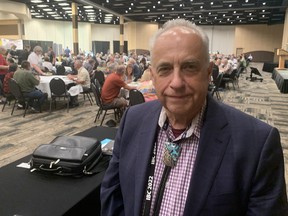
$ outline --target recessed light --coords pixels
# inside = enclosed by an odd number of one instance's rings
[[[40,4],[42,5],[37,5],[37,7],[41,8],[50,7],[48,5],[44,5]]]

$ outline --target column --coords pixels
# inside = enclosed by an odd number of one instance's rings
[[[73,2],[72,5],[72,19],[73,35],[73,49],[74,55],[78,55],[79,53],[78,35],[78,11],[77,4]]]
[[[120,53],[123,53],[124,51],[124,17],[122,16],[120,16]]]
[[[288,51],[288,7],[286,10],[284,25],[283,34],[282,42],[282,46],[281,48],[287,51]]]

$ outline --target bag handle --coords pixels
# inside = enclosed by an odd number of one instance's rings
[[[63,167],[51,168],[45,168],[45,167],[43,164],[39,166],[39,169],[43,171],[52,172],[56,172],[61,170],[62,168]]]

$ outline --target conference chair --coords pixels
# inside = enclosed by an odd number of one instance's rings
[[[29,106],[29,101],[32,99],[24,96],[19,85],[18,84],[15,79],[12,78],[8,81],[9,89],[11,93],[15,98],[13,106],[11,113],[11,115],[13,115],[15,107],[16,107],[16,103],[23,103],[24,107],[24,112],[23,117],[25,117],[27,110]]]
[[[251,71],[250,72],[250,76],[245,78],[247,79],[246,80],[250,79],[251,82],[259,80],[261,83],[263,80],[264,79],[260,77],[262,76],[261,74],[257,68],[251,67],[250,66]],[[253,74],[256,75],[258,76],[253,76]]]
[[[65,67],[62,65],[58,65],[56,68],[56,74],[59,75],[65,75],[66,73]]]
[[[222,78],[222,82],[224,82],[226,87],[229,89],[229,83],[231,83],[233,87],[234,91],[235,89],[236,81],[237,69],[233,69],[233,70],[229,76],[225,77]]]
[[[140,91],[136,89],[133,89],[129,91],[129,106],[132,106],[146,102],[145,101],[145,99],[143,95]]]
[[[95,98],[98,109],[97,113],[95,117],[94,124],[96,121],[96,120],[100,118],[100,116],[104,110],[104,114],[101,121],[100,126],[102,126],[102,125],[108,110],[109,112],[111,109],[114,113],[115,121],[118,118],[120,118],[119,113],[120,115],[120,109],[118,107],[109,105],[106,105],[102,103],[101,94],[99,90],[100,86],[99,81],[98,83],[97,81],[95,86],[92,82],[91,87],[91,88]]]
[[[6,99],[7,100],[3,101],[2,113],[3,112],[7,103],[10,105],[11,101],[15,100],[15,98],[11,93],[5,94],[4,91],[4,87],[1,80],[0,81],[0,92],[2,92],[2,94]]]
[[[220,73],[217,78],[214,85],[211,87],[210,93],[212,97],[213,97],[215,93],[217,99],[220,100],[221,100],[221,97],[219,91],[223,76],[223,73]]]
[[[59,98],[64,98],[64,100],[67,99],[67,112],[69,112],[69,108],[70,96],[67,90],[65,82],[60,78],[58,77],[54,77],[50,82],[49,84],[50,88],[51,95],[50,102],[50,107],[49,112],[51,113],[52,107],[52,103],[53,101],[56,109],[56,99]]]
[[[105,76],[103,72],[101,71],[95,71],[94,75],[94,79],[97,79],[101,86],[103,87],[103,85],[105,81]]]
[[[90,84],[90,88],[84,89],[83,87],[83,92],[79,93],[83,95],[85,101],[86,97],[87,97],[92,107],[94,101],[93,100],[93,99],[90,93],[91,93],[92,89],[91,91],[91,86]]]

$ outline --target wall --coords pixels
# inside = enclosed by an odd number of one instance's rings
[[[228,54],[236,53],[236,48],[243,48],[244,53],[260,51],[274,52],[274,48],[281,48],[284,24],[280,25],[250,25],[228,26],[201,26],[207,34],[210,40],[210,51]],[[61,44],[65,47],[73,48],[72,27],[72,22],[56,21],[50,21],[35,19],[19,19],[18,25],[24,25],[25,35],[19,35],[12,39],[41,40],[53,41],[54,43]],[[113,40],[120,41],[120,32],[119,25],[103,25],[87,23],[79,23],[78,27],[79,39],[79,49],[87,51],[92,49],[92,41],[110,41],[110,52],[114,52],[113,47]],[[128,42],[128,51],[139,50],[149,50],[149,40],[158,28],[158,24],[137,22],[124,23],[124,40]],[[0,15],[0,24],[5,22],[4,17]]]

